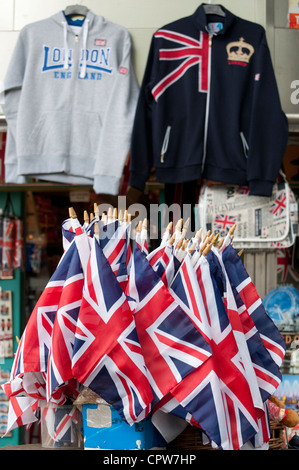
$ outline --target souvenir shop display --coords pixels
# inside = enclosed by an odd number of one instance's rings
[[[5,433],[6,435],[7,436],[11,436],[12,432],[11,431],[7,433],[7,429],[9,409],[9,401],[7,396],[3,390],[2,388],[2,384],[3,384],[9,380],[10,372],[7,368],[3,367],[3,366],[0,362],[0,418],[0,437],[2,437]]]
[[[132,136],[130,186],[143,191],[151,169],[155,168],[157,181],[164,183],[182,183],[202,179],[234,185],[248,185],[250,195],[270,196],[283,160],[288,138],[288,123],[281,107],[278,90],[265,32],[262,26],[238,17],[220,5],[201,4],[193,15],[179,19],[158,29],[153,36],[139,97]]]
[[[8,124],[5,154],[5,183],[23,184],[29,180],[92,186],[94,199],[80,200],[60,201],[59,225],[54,215],[53,199],[28,192],[27,209],[36,197],[38,210],[26,211],[26,265],[23,261],[23,224],[14,212],[9,194],[0,218],[1,279],[12,279],[14,269],[22,268],[42,285],[29,307],[31,312],[13,352],[12,291],[0,289],[0,358],[11,357],[11,371],[1,379],[0,407],[5,401],[6,411],[0,431],[4,438],[21,426],[41,425],[41,444],[45,448],[140,450],[156,449],[190,449],[184,438],[207,450],[256,450],[287,448],[287,436],[295,436],[299,425],[298,406],[282,395],[288,386],[283,374],[298,374],[297,336],[299,292],[288,285],[272,291],[262,300],[243,262],[242,250],[287,250],[295,246],[298,232],[298,203],[281,168],[288,140],[288,121],[282,109],[264,27],[236,16],[221,5],[202,3],[194,13],[158,28],[152,38],[140,90],[131,61],[133,48],[128,30],[81,5],[71,5],[47,18],[22,27],[4,81],[4,113]],[[188,203],[192,210],[189,217],[160,213],[155,224],[156,241],[151,240],[151,218],[129,213],[137,199],[146,212],[148,202],[163,200],[168,209],[172,203],[181,209]],[[46,241],[54,242],[59,251],[41,283],[42,259]],[[82,204],[91,203],[104,199],[108,209],[95,202],[92,213],[81,212]],[[154,198],[146,193],[150,176],[158,183]],[[122,210],[109,203],[126,192],[126,202]],[[35,225],[27,223],[33,213]],[[57,244],[57,228],[62,235]]]
[[[26,25],[20,33],[4,81],[4,97],[3,110],[8,124],[5,159],[5,183],[25,183],[26,177],[62,183],[92,185],[96,193],[118,194],[120,181],[129,149],[131,132],[138,94],[138,85],[131,63],[131,38],[126,29],[87,9],[81,19],[73,20],[72,16],[75,11],[65,9],[48,18]]]
[[[169,224],[158,247],[152,251],[148,251],[146,219],[135,227],[133,249],[130,243],[132,224],[128,213],[114,210],[100,216],[96,208],[91,220],[81,225],[73,210],[62,225],[63,255],[29,318],[16,352],[10,379],[2,386],[10,401],[10,411],[7,432],[19,425],[36,421],[42,404],[73,405],[84,387],[95,393],[113,407],[125,423],[131,425],[141,422],[148,417],[166,442],[172,442],[188,424],[203,432],[208,444],[215,448],[236,450],[245,446],[259,448],[269,443],[270,433],[267,401],[280,384],[281,376],[279,369],[285,353],[285,344],[279,332],[264,310],[263,304],[232,243],[234,226],[223,240],[211,233],[200,230],[192,240],[185,239],[188,221],[179,220],[175,226]],[[234,432],[234,421],[239,423],[240,434]]]
[[[13,327],[12,304],[12,291],[5,291],[0,288],[0,358],[13,357]]]
[[[0,249],[1,256],[0,260],[1,264],[1,272],[0,279],[12,279],[14,270],[22,268],[24,259],[23,248],[24,244],[23,235],[23,222],[20,217],[16,216],[10,195],[10,193],[7,193],[6,204],[0,215]]]
[[[293,246],[298,232],[298,205],[294,194],[284,176],[279,181],[275,183],[270,197],[256,196],[250,196],[248,186],[235,186],[205,183],[202,188],[198,202],[199,224],[206,229],[222,236],[226,233],[227,228],[237,223],[237,228],[234,235],[234,243],[238,248],[251,249],[285,249]]]

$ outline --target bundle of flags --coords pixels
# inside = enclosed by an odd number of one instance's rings
[[[212,446],[226,450],[236,450],[248,443],[257,448],[268,442],[271,436],[266,402],[281,382],[280,368],[285,352],[285,344],[278,330],[264,310],[261,299],[232,243],[234,228],[221,240],[209,233],[203,234],[201,229],[192,240],[186,239],[188,220],[184,226],[182,218],[175,226],[169,224],[157,249],[148,251],[146,220],[137,226],[134,245],[131,250],[131,221],[127,212],[117,214],[116,210],[101,217],[96,212],[81,225],[71,209],[69,218],[62,224],[63,254],[57,268],[33,310],[17,349],[10,379],[3,387],[10,400],[10,416],[7,431],[38,419],[39,403],[60,404],[74,402],[85,386],[112,405],[129,425],[141,421],[150,414],[154,425],[169,443],[189,424],[197,428]]]

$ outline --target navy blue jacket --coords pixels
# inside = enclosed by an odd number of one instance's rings
[[[221,6],[226,17],[206,15],[203,3],[194,14],[171,23],[158,30],[153,36],[136,112],[132,136],[130,178],[130,186],[143,190],[151,169],[155,166],[157,181],[165,183],[180,183],[203,178],[228,184],[249,185],[251,195],[269,196],[281,166],[288,139],[288,125],[286,117],[281,108],[279,95],[264,28],[258,24],[239,18]]]

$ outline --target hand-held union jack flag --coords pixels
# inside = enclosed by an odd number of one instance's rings
[[[235,287],[241,298],[249,314],[257,329],[265,347],[268,351],[273,360],[279,368],[281,366],[285,353],[286,348],[285,343],[281,335],[271,319],[266,312],[257,291],[240,258],[230,244],[222,251],[222,259],[231,284],[231,285]]]
[[[169,292],[164,284],[152,268],[145,256],[135,244],[134,251],[134,277],[135,287],[134,292],[129,292],[130,296],[138,295],[136,309],[134,313],[137,331],[149,376],[150,382],[155,395],[153,405],[155,405],[191,372],[201,366],[211,355],[210,347],[195,326]]]
[[[238,449],[258,431],[256,412],[252,399],[251,391],[244,372],[238,347],[220,294],[216,283],[211,274],[207,260],[204,257],[195,274],[189,258],[187,256],[171,287],[181,306],[194,321],[211,347],[212,355],[199,369],[188,376],[183,383],[179,385],[171,392],[192,417],[191,422],[197,423],[217,446],[226,450]]]
[[[67,279],[63,287],[54,323],[48,362],[47,385],[47,399],[53,401],[58,391],[63,392],[62,385],[65,393],[70,394],[70,398],[74,398],[78,393],[78,387],[73,378],[71,367],[73,352],[73,348],[75,337],[75,331],[83,294],[84,278],[90,253],[90,247],[88,235],[82,231],[76,235],[73,242],[75,249],[73,255],[68,267]],[[62,397],[59,397],[60,402]]]
[[[44,399],[46,386],[45,375],[47,373],[48,359],[54,322],[60,300],[63,287],[67,278],[68,268],[75,250],[75,245],[71,244],[69,248],[63,255],[54,273],[39,299],[30,317],[20,341],[14,360],[11,372],[10,382],[5,387],[5,393],[9,396],[23,394],[25,390],[28,396]],[[35,374],[35,380],[30,374]],[[29,374],[30,380],[26,380]]]
[[[131,425],[149,412],[153,396],[149,383],[140,346],[136,332],[134,318],[126,297],[119,284],[97,240],[93,237],[91,252],[87,269],[83,298],[77,322],[72,367],[73,376],[82,384],[88,387],[103,398],[115,408],[127,423]]]

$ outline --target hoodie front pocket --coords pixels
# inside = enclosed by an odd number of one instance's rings
[[[161,152],[160,162],[163,163],[165,162],[165,155],[168,149],[170,133],[171,131],[171,126],[168,126],[166,130],[166,131],[163,142]]]
[[[50,111],[41,115],[35,124],[29,137],[23,144],[24,153],[28,155],[45,155],[50,156],[66,154],[68,146],[69,126],[68,113],[61,111]]]
[[[86,112],[76,111],[72,117],[72,128],[70,148],[70,153],[75,156],[91,160],[95,159],[98,152],[99,144],[101,136],[102,122],[99,114],[95,112]]]

